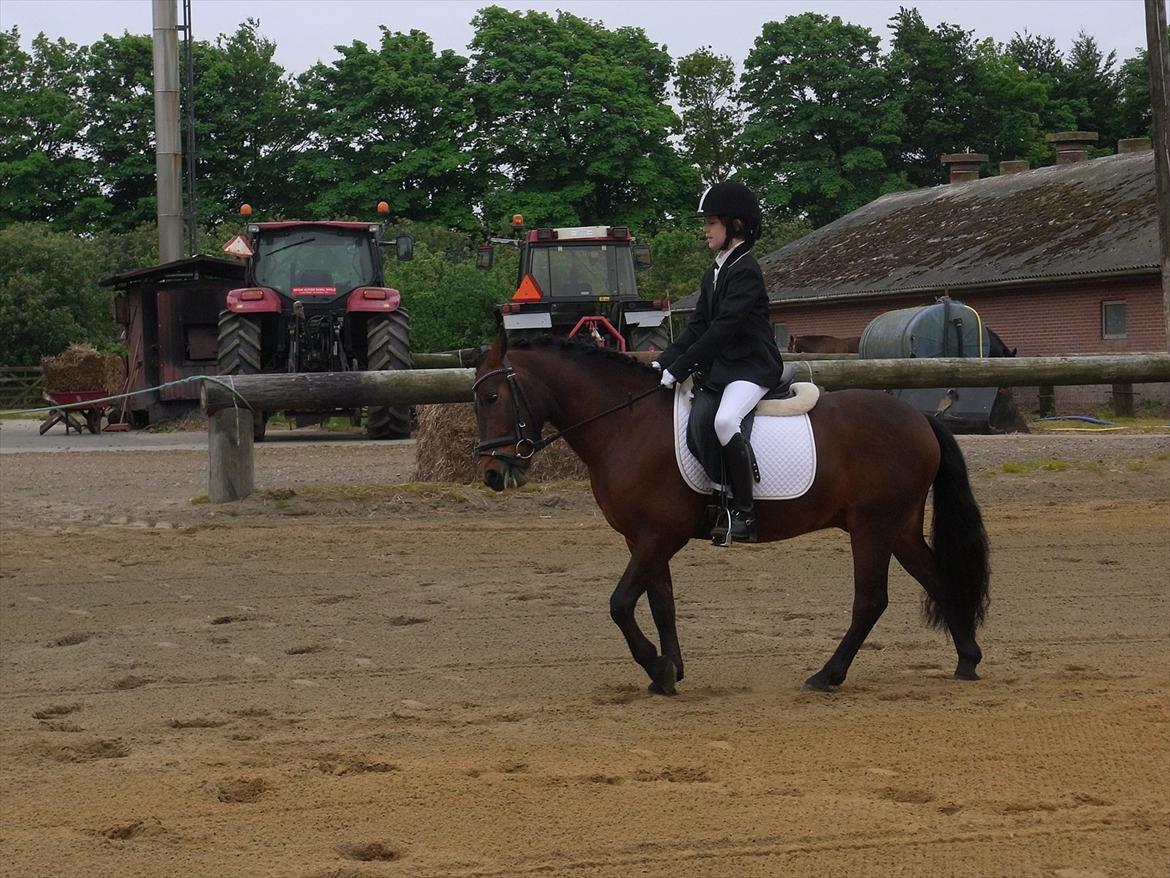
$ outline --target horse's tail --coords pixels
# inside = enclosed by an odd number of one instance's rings
[[[927,595],[922,608],[928,623],[934,627],[944,628],[948,619],[961,630],[974,631],[984,619],[989,603],[989,543],[980,511],[972,492],[966,464],[958,444],[948,429],[932,416],[928,418],[941,450],[939,469],[934,481],[932,540],[939,578],[943,592],[942,605]]]

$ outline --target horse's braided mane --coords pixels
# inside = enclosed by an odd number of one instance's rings
[[[509,348],[519,350],[553,350],[580,357],[597,358],[643,372],[658,374],[648,364],[628,355],[609,348],[603,348],[591,343],[584,343],[561,337],[542,337],[520,339],[509,343]]]

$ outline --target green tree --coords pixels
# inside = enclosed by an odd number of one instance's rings
[[[94,239],[81,237],[71,232],[54,230],[49,224],[16,223],[0,230],[0,366],[37,365],[42,356],[59,354],[72,342],[88,342],[102,347],[114,343],[114,329],[109,306],[110,294],[96,283],[106,273],[106,253]]]
[[[611,223],[648,228],[692,202],[700,187],[698,173],[671,147],[670,136],[678,130],[679,120],[667,103],[667,86],[673,69],[666,49],[649,41],[641,29],[626,27],[613,30],[566,13],[516,12],[490,6],[475,15],[471,75],[477,109],[475,146],[481,155],[489,185],[484,201],[485,222],[495,231],[518,211],[533,223],[544,225]]]
[[[904,138],[897,165],[915,185],[933,185],[944,181],[946,174],[939,160],[941,155],[978,147],[979,131],[976,125],[976,114],[983,95],[979,94],[972,32],[944,22],[933,29],[927,26],[918,10],[902,8],[891,20],[892,48],[886,64],[894,91],[894,100],[905,119]]]
[[[740,96],[749,110],[742,138],[742,178],[759,193],[769,214],[790,218],[806,217],[815,225],[825,224],[887,192],[907,187],[906,179],[892,167],[904,122],[896,102],[890,101],[891,85],[879,58],[878,39],[868,29],[809,13],[765,24],[746,61]]]
[[[734,62],[728,57],[714,54],[709,48],[701,48],[679,60],[675,77],[675,92],[681,111],[683,155],[698,168],[705,185],[709,186],[727,179],[736,165],[735,147],[741,126]]]
[[[91,166],[82,156],[81,134],[87,118],[80,104],[86,52],[61,39],[52,42],[42,33],[33,40],[31,55],[20,48],[18,30],[0,31],[0,226],[43,219],[67,227],[78,223],[88,201],[96,195]]]
[[[424,32],[394,33],[382,28],[381,44],[374,50],[362,42],[336,47],[342,56],[331,65],[317,64],[301,77],[298,101],[304,106],[305,138],[293,176],[309,194],[307,213],[316,216],[371,216],[378,199],[388,200],[395,215],[469,230],[477,225],[471,209],[479,202],[483,179],[476,174],[468,144],[474,110],[468,86],[466,59],[448,50],[436,54],[430,39]]]
[[[157,212],[153,85],[152,37],[125,33],[119,37],[107,35],[89,47],[85,87],[84,111],[89,122],[85,132],[86,150],[93,157],[101,187],[101,202],[93,205],[89,213],[91,226],[113,230],[126,231],[155,220]]]
[[[1118,86],[1120,104],[1118,110],[1118,134],[1122,137],[1152,137],[1152,103],[1150,87],[1148,55],[1147,50],[1141,49],[1136,56],[1125,60],[1119,69]]]
[[[1044,141],[1041,119],[1049,103],[1048,88],[1043,79],[1021,69],[1009,52],[988,38],[976,45],[973,55],[973,84],[977,98],[972,108],[970,143],[971,148],[988,154],[993,162],[1006,159],[1026,159],[1037,165],[1049,154],[1050,148]]]
[[[1112,144],[1117,138],[1118,121],[1117,117],[1120,101],[1120,93],[1117,81],[1116,53],[1112,51],[1106,56],[1100,50],[1094,37],[1081,30],[1069,51],[1064,69],[1058,80],[1054,96],[1059,100],[1063,100],[1075,116],[1075,129],[1098,132],[1101,144]]]
[[[249,18],[231,35],[219,36],[214,45],[203,42],[194,43],[195,149],[197,160],[197,205],[199,222],[220,222],[237,216],[239,205],[247,201],[266,216],[295,215],[305,210],[304,191],[289,184],[294,148],[297,144],[299,111],[294,106],[293,85],[282,67],[273,60],[276,45],[259,33],[259,22]]]

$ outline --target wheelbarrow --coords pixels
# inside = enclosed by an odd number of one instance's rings
[[[39,434],[43,435],[57,423],[64,423],[67,433],[72,429],[79,433],[86,429],[93,434],[100,434],[102,430],[102,419],[108,407],[108,402],[95,402],[108,396],[107,391],[56,391],[44,393],[44,398],[54,406],[46,415],[39,429]]]

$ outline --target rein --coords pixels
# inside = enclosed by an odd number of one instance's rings
[[[548,436],[533,441],[522,433],[527,426],[524,419],[520,401],[523,400],[523,409],[531,411],[515,371],[505,357],[503,366],[492,370],[479,377],[473,384],[473,393],[486,379],[503,374],[513,389],[511,395],[515,429],[514,435],[487,439],[476,447],[476,453],[515,462],[528,462],[536,453],[572,431],[623,409],[631,408],[634,403],[658,391],[659,385],[635,395],[628,395],[626,401],[569,426]],[[494,450],[507,445],[515,445],[515,455]],[[522,444],[528,447],[527,453],[520,452]]]

